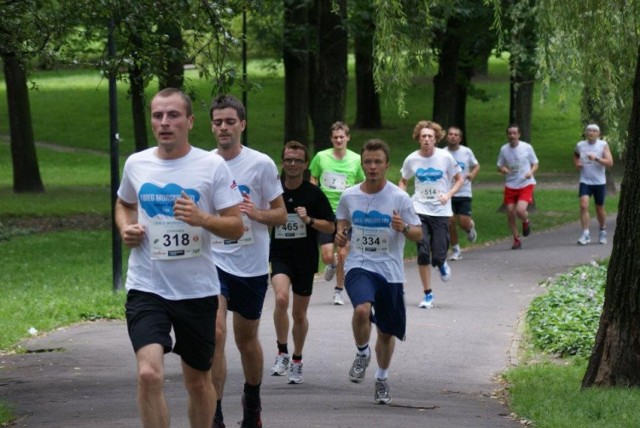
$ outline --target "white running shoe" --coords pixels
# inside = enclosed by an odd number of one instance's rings
[[[590,236],[589,234],[585,234],[583,233],[577,242],[580,245],[586,245],[591,242]]]
[[[375,386],[374,401],[378,404],[389,404],[391,401],[390,389],[388,383],[386,379],[384,380],[376,379]]]
[[[440,279],[444,282],[445,282],[449,281],[451,274],[451,270],[449,266],[445,260],[442,265],[438,267],[440,275]]]
[[[336,267],[334,264],[330,264],[325,267],[324,274],[324,278],[326,281],[330,281],[332,280],[334,276],[336,271]]]
[[[344,305],[344,301],[342,297],[342,291],[335,291],[334,293],[333,300],[333,304],[336,305]]]
[[[270,374],[273,376],[284,376],[289,368],[290,358],[290,354],[280,353],[276,356],[274,364],[270,370]]]
[[[462,260],[461,250],[456,250],[454,249],[451,256],[450,255],[449,260],[455,261],[459,261]]]
[[[602,229],[599,232],[599,244],[607,244],[607,235],[606,230]]]
[[[299,384],[303,383],[302,369],[303,365],[302,359],[300,362],[296,362],[292,361],[290,365],[289,369],[288,384]]]
[[[473,243],[477,240],[477,233],[475,229],[475,224],[472,219],[471,224],[471,228],[467,233],[468,242]]]
[[[425,295],[419,304],[419,308],[429,309],[433,307],[433,293],[428,293],[430,294]]]
[[[369,364],[371,359],[371,355],[367,356],[361,356],[357,354],[353,362],[349,372],[349,378],[351,382],[359,383],[362,382],[365,376],[366,369]]]

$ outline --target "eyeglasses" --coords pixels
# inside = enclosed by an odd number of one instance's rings
[[[292,165],[299,165],[304,163],[305,161],[304,159],[294,158],[284,158],[286,159],[282,159],[283,164]]]

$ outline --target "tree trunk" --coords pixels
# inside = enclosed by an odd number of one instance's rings
[[[309,15],[308,0],[284,0],[284,45],[283,58],[285,73],[285,105],[284,142],[295,140],[309,146],[309,35],[307,30]]]
[[[447,126],[456,126],[463,132],[462,137],[461,144],[466,146],[468,145],[466,127],[466,104],[470,82],[474,74],[474,68],[471,66],[458,66],[458,76],[462,76],[462,81],[457,80],[456,87],[456,94],[453,107],[451,114],[451,123]]]
[[[368,13],[362,13],[363,18],[358,20],[358,30],[354,36],[355,65],[356,83],[356,114],[355,127],[361,129],[380,129],[382,125],[379,95],[376,90],[373,73],[374,67],[373,49],[375,26],[373,19],[374,13],[371,3],[367,2],[360,2],[364,7],[368,7]]]
[[[510,90],[509,123],[517,123],[521,134],[521,139],[532,144],[532,136],[531,132],[534,86],[535,77],[538,68],[537,57],[537,24],[534,15],[529,12],[535,8],[536,0],[529,0],[529,10],[518,16],[514,25],[518,30],[512,32],[510,66]]]
[[[625,170],[621,186],[616,229],[608,270],[603,311],[593,350],[582,384],[583,388],[595,386],[607,386],[636,387],[640,385],[640,265],[637,261],[640,256],[640,224],[637,220],[640,215],[640,187],[636,183],[640,174],[640,46],[637,55],[637,63],[634,83],[632,112],[629,124],[629,139],[627,145]]]
[[[30,109],[29,96],[26,80],[26,73],[23,65],[14,53],[4,53],[2,58],[7,95],[13,172],[13,190],[17,193],[39,193],[44,192],[44,187],[39,170],[35,146]]]
[[[447,22],[446,30],[442,37],[441,47],[439,51],[439,67],[438,72],[434,77],[433,120],[445,128],[451,126],[460,126],[455,122],[459,119],[455,111],[458,106],[457,97],[459,90],[457,81],[458,75],[458,65],[462,41],[458,31],[459,23],[458,19],[450,18]]]
[[[345,121],[347,78],[348,80],[347,61],[348,41],[345,23],[346,17],[346,0],[337,0],[333,2],[321,0],[316,0],[315,8],[317,12],[317,51],[315,64],[311,64],[310,69],[312,78],[309,85],[314,88],[311,100],[311,117],[314,130],[315,152],[331,147],[330,134],[330,127],[335,121]],[[335,14],[332,9],[334,2],[340,10]]]
[[[517,123],[520,129],[522,141],[531,142],[531,135],[532,115],[534,91],[534,76],[527,76],[522,72],[516,71],[516,76],[510,78],[510,96],[509,119],[509,123]]]
[[[180,27],[172,23],[160,23],[158,32],[161,34],[166,34],[168,38],[166,46],[164,51],[166,55],[163,61],[162,68],[163,72],[159,75],[159,89],[170,87],[182,89],[184,82],[184,44]]]
[[[147,124],[147,120],[145,112],[146,104],[144,89],[144,76],[140,58],[134,55],[133,63],[129,68],[129,78],[130,88],[129,88],[132,106],[132,116],[134,131],[134,137],[135,151],[137,152],[148,148]],[[135,48],[135,52],[141,52],[143,49],[142,39],[134,33],[131,37],[131,43]]]

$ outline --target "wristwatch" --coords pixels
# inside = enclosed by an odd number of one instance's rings
[[[407,233],[410,231],[410,226],[409,224],[405,224],[404,228],[403,229],[402,233],[406,234]]]
[[[306,225],[311,226],[315,223],[315,219],[313,217],[309,217],[310,219],[309,223]]]

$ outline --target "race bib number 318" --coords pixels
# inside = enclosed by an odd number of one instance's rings
[[[149,229],[149,235],[151,246],[151,258],[154,260],[177,260],[201,256],[202,238],[202,228],[191,226],[179,220],[158,220],[150,224]]]

